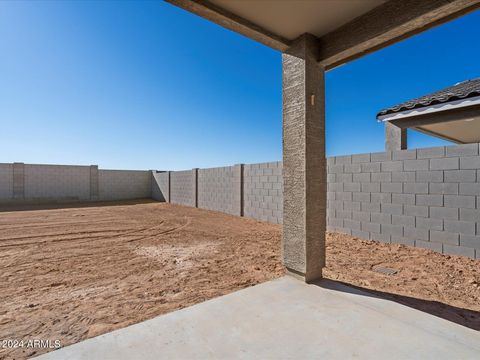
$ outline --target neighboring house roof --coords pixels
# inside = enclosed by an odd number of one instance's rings
[[[432,106],[438,104],[443,104],[462,99],[473,97],[480,96],[480,78],[469,80],[459,83],[455,85],[430,94],[414,99],[405,102],[380,111],[377,115],[377,119],[382,116],[424,107]]]

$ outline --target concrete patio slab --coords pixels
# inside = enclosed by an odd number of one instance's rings
[[[480,333],[434,316],[325,279],[318,285],[308,285],[288,277],[284,277],[174,312],[37,357],[42,360],[73,359],[116,359],[249,359],[253,358],[274,359],[297,359],[301,358],[332,359],[473,359],[480,359]]]

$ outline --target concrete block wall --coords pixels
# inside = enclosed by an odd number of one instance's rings
[[[91,165],[90,168],[90,200],[95,200],[99,199],[99,170],[97,165]]]
[[[228,214],[241,216],[241,165],[236,166],[223,167],[198,170],[198,207],[211,210],[223,212]]]
[[[282,166],[282,162],[271,162],[267,163],[244,165],[244,216],[278,224],[282,223],[283,203],[283,189]]]
[[[195,170],[188,170],[184,171],[176,171],[170,173],[170,202],[177,204],[196,207],[196,181]]]
[[[25,164],[21,163],[13,163],[13,194],[13,199],[18,199],[20,200],[25,198]]]
[[[228,213],[234,215],[243,216],[274,223],[282,223],[283,192],[282,162],[271,162],[270,163],[254,164],[245,165],[241,164],[225,167],[170,172],[170,202],[190,206],[195,206],[195,199],[197,199],[197,207],[212,210]]]
[[[150,171],[109,170],[99,170],[98,177],[99,175],[99,200],[103,200],[107,201],[114,200],[125,200],[132,199],[151,198],[152,190],[152,180]]]
[[[152,199],[162,202],[170,202],[170,171],[152,171]]]
[[[327,225],[329,230],[341,232],[362,238],[426,248],[442,253],[480,258],[480,160],[478,143],[467,145],[364,154],[334,157],[328,159],[328,188]]]
[[[12,198],[13,194],[13,165],[11,164],[4,164],[0,163],[0,199]]]
[[[467,256],[480,259],[480,151],[479,144],[362,154],[333,157],[327,159],[327,229],[352,235],[361,238],[420,247],[447,254]],[[0,201],[17,199],[66,197],[71,199],[110,200],[149,198],[189,206],[204,208],[276,223],[282,223],[283,195],[282,162],[271,162],[218,168],[168,172],[99,170],[96,166],[68,166],[9,164],[0,164]]]
[[[98,166],[42,165],[36,164],[13,163],[15,164],[0,164],[0,203],[6,203],[62,201],[84,201],[107,200],[117,200],[143,198],[152,198],[152,192],[151,171],[98,170]]]
[[[46,165],[24,164],[24,198],[33,200],[38,199],[54,199],[77,200],[90,200],[90,166]]]

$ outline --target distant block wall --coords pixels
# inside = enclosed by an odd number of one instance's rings
[[[185,171],[179,171],[171,172],[170,177],[171,181],[170,186],[170,202],[177,204],[189,206],[196,206],[195,180],[195,172],[192,170],[187,170]]]
[[[163,202],[170,202],[170,172],[166,171],[152,171],[152,199]]]
[[[36,165],[24,164],[24,197],[27,199],[61,199],[86,200],[90,200],[90,166],[84,166],[47,165]]]
[[[147,171],[110,170],[99,170],[99,200],[121,200],[147,198],[151,198],[152,188],[151,172]]]
[[[271,162],[269,163],[253,164],[245,165],[244,170],[244,216],[274,223],[282,223],[283,203],[283,189],[282,166],[282,162]]]
[[[13,165],[11,164],[0,164],[0,200],[9,198],[13,197]]]
[[[241,215],[240,192],[241,190],[240,167],[230,166],[232,167],[223,167],[198,170],[198,207],[211,210],[218,211],[234,215]]]
[[[244,165],[242,164],[226,167],[170,172],[170,197],[172,203],[193,206],[197,198],[197,207],[276,223],[282,223],[282,213],[283,199],[282,186],[283,182],[282,175],[282,162],[272,162],[268,163]]]
[[[340,156],[327,158],[327,229],[352,235],[361,238],[426,248],[442,253],[480,258],[480,153],[479,144]],[[275,223],[282,223],[283,196],[282,162],[243,165],[241,196],[244,216]],[[198,197],[200,207],[231,213],[232,194],[238,194],[238,186],[232,186],[232,167],[199,170]],[[179,179],[187,177],[177,187],[173,176],[171,186],[177,189],[176,197],[180,198],[181,189],[188,191],[184,204],[192,204],[191,198],[195,193],[189,185],[193,183],[190,171],[180,173]]]
[[[22,202],[75,201],[116,200],[143,198],[152,198],[152,180],[150,171],[106,170],[98,170],[98,166],[43,165],[33,164],[13,163],[15,164],[0,164],[0,203]]]
[[[329,230],[341,232],[362,238],[426,248],[447,254],[468,256],[480,258],[480,160],[478,144],[431,148],[333,157],[328,159],[328,194],[327,225]]]

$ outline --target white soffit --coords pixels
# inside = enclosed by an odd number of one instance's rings
[[[473,97],[449,102],[425,107],[418,108],[401,112],[383,115],[377,118],[380,121],[388,121],[417,116],[432,113],[466,107],[480,104],[480,96],[476,96],[478,97]]]
[[[310,33],[320,37],[332,31],[378,6],[386,2],[386,0],[210,0],[210,2],[251,22],[273,33],[290,40],[293,40],[304,33]]]
[[[452,121],[452,122],[439,123],[428,125],[423,125],[417,128],[421,131],[424,130],[433,135],[437,135],[443,138],[462,143],[480,143],[480,114],[479,116],[471,119],[465,120]]]

